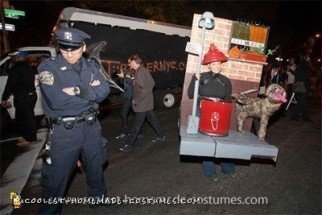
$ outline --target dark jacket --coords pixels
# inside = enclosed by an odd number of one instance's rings
[[[22,95],[20,96],[25,96],[29,94],[30,93],[35,93],[35,76],[38,72],[32,68],[33,67],[28,66],[26,62],[22,61],[18,61],[11,67],[9,72],[8,79],[2,98],[3,101],[6,101],[12,94],[15,96]]]
[[[228,100],[231,98],[232,90],[232,86],[230,80],[225,76],[221,74],[216,74],[210,71],[208,72],[203,73],[200,75],[199,90],[199,96],[202,97],[209,97],[218,98],[226,100]],[[190,83],[188,90],[188,96],[191,100],[193,98],[195,81],[197,80],[196,76],[194,75]]]
[[[127,100],[132,100],[133,90],[133,81],[131,71],[127,71],[126,70],[125,75],[123,79],[124,83],[123,82],[124,86],[124,99]]]
[[[273,84],[278,84],[284,87],[286,79],[287,79],[287,74],[285,73],[281,70],[279,70],[272,78],[270,83]]]
[[[140,66],[135,72],[134,82],[133,87],[133,98],[134,102],[132,103],[132,107],[135,113],[136,112],[144,112],[148,111],[153,110],[154,106],[153,93],[153,88],[155,84],[155,83],[150,73],[150,71],[142,66]]]
[[[295,78],[295,82],[299,81],[303,81],[306,89],[307,93],[310,94],[312,90],[311,85],[312,85],[311,80],[312,71],[310,67],[307,62],[301,62],[297,67],[294,73]]]

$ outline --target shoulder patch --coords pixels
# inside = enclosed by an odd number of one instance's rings
[[[54,76],[51,72],[47,71],[42,71],[44,72],[40,72],[39,75],[39,79],[41,83],[48,85],[53,85],[54,81]]]

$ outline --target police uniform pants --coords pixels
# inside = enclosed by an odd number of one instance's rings
[[[106,195],[106,187],[103,176],[103,169],[102,165],[106,162],[107,158],[106,149],[103,145],[100,122],[96,121],[93,125],[87,125],[86,122],[80,123],[75,122],[74,127],[70,130],[66,130],[63,125],[53,125],[53,129],[49,136],[51,140],[51,147],[48,154],[51,160],[51,164],[43,162],[42,174],[43,196],[44,199],[63,197],[65,193],[68,182],[73,171],[80,154],[82,154],[83,164],[85,168],[87,183],[87,191],[90,197],[101,197]],[[39,213],[42,214],[60,214],[61,210],[61,205],[55,204],[42,204]]]

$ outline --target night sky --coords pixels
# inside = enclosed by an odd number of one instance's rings
[[[25,1],[14,1],[10,0],[10,4],[14,6],[16,10],[24,10],[27,16],[18,20],[7,19],[5,23],[11,23],[16,25],[16,32],[10,32],[9,37],[11,48],[30,45],[47,45],[49,41],[51,31],[57,20],[59,14],[62,9],[69,6],[81,7],[94,10],[148,19],[189,26],[191,26],[193,13],[202,13],[205,11],[211,11],[217,17],[249,22],[256,22],[270,27],[270,33],[268,41],[268,48],[274,49],[279,44],[282,52],[298,47],[306,43],[309,37],[321,32],[321,1],[215,1],[185,1],[181,0],[173,1],[145,1],[104,1],[100,2],[96,1]]]

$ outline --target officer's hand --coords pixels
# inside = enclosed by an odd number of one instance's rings
[[[5,101],[4,100],[1,104],[4,108],[8,109],[12,107],[12,106],[11,102]]]
[[[69,95],[74,96],[75,95],[74,91],[74,87],[67,87],[69,88],[65,88],[61,89],[64,90],[62,91]]]
[[[100,85],[100,81],[98,80],[93,80],[90,84],[90,86],[99,86]]]

